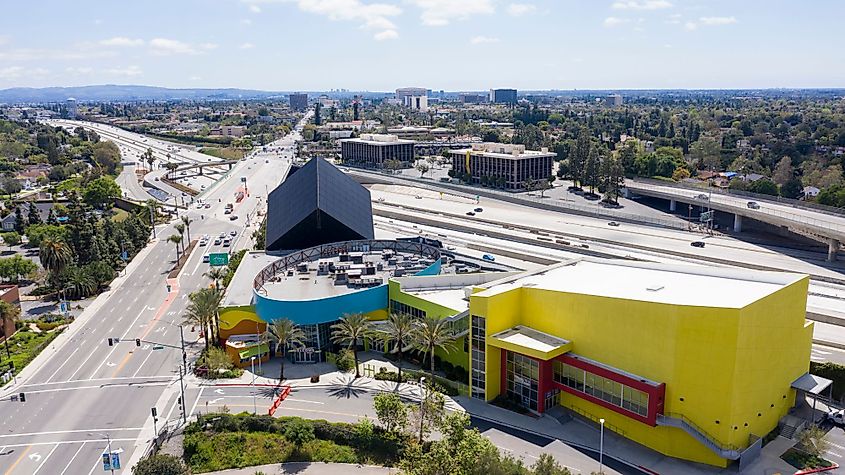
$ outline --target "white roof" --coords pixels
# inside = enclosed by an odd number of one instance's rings
[[[569,341],[564,339],[553,336],[526,326],[520,325],[495,334],[492,337],[499,340],[519,346],[536,350],[545,353],[552,351],[569,343]]]
[[[742,308],[807,276],[798,274],[661,264],[646,263],[617,260],[597,260],[582,258],[555,265],[536,271],[491,283],[477,296],[490,296],[520,287],[528,287],[563,292],[676,305],[699,306],[729,308]]]

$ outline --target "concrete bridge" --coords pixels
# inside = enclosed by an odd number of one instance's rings
[[[845,241],[845,210],[816,208],[791,200],[778,200],[774,197],[742,195],[726,192],[720,189],[692,188],[656,181],[626,180],[627,193],[664,199],[668,201],[669,211],[676,211],[678,202],[703,207],[734,215],[733,232],[741,232],[744,218],[752,219],[785,229],[827,244],[829,261],[835,260],[841,242]]]

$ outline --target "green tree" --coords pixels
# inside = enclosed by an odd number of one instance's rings
[[[360,373],[357,349],[358,342],[362,340],[371,333],[371,323],[363,313],[355,313],[342,316],[339,322],[331,326],[332,331],[331,340],[335,343],[345,346],[353,352],[355,363],[355,378],[360,378]]]
[[[187,241],[190,242],[191,240],[190,226],[193,222],[192,218],[191,220],[187,215],[182,215],[180,218],[181,223],[184,227],[186,231],[187,235]]]
[[[176,248],[177,266],[180,259],[180,244],[182,241],[182,236],[178,234],[173,234],[167,238],[167,241],[175,244]]]
[[[190,475],[190,471],[179,457],[169,454],[159,453],[150,455],[141,459],[132,469],[132,475]]]
[[[275,349],[277,354],[281,354],[280,365],[280,384],[284,379],[284,365],[288,347],[295,346],[302,346],[305,339],[305,335],[301,328],[288,318],[275,320],[268,325],[267,329],[275,341]]]
[[[721,170],[721,147],[718,141],[711,137],[702,137],[690,145],[690,154],[694,164],[699,168],[712,171],[717,171]]]
[[[17,232],[13,231],[11,232],[7,232],[2,234],[2,238],[4,242],[9,248],[10,252],[13,246],[20,244],[21,240],[21,236]]]
[[[115,272],[111,265],[101,259],[90,263],[83,267],[84,271],[92,278],[98,287],[100,287],[112,281],[115,276]]]
[[[546,453],[543,453],[531,468],[534,474],[535,475],[570,475],[570,471],[562,466],[550,455]]]
[[[408,423],[408,407],[395,392],[378,393],[373,399],[375,412],[379,422],[385,429],[389,433],[404,431]]]
[[[589,187],[591,195],[595,189],[600,183],[600,173],[601,155],[598,147],[592,147],[584,164],[582,182]]]
[[[503,473],[493,469],[499,465],[499,456],[498,451],[491,441],[482,435],[477,429],[469,428],[469,416],[462,412],[456,412],[445,416],[440,428],[443,438],[432,442],[428,451],[424,451],[422,444],[415,444],[409,448],[400,463],[400,468],[410,475],[443,475],[447,474],[464,475],[478,475],[490,473]]]
[[[826,438],[826,431],[815,425],[809,425],[809,427],[803,430],[798,437],[798,442],[804,450],[811,455],[818,457],[822,456],[830,447],[830,443]]]
[[[748,187],[748,191],[755,193],[769,195],[774,196],[778,196],[779,191],[777,185],[772,181],[767,178],[761,178],[751,183]]]
[[[794,171],[790,157],[784,156],[777,164],[774,169],[772,175],[772,180],[777,184],[782,186],[794,178]]]
[[[60,276],[62,288],[70,299],[82,299],[94,294],[97,289],[97,283],[92,276],[81,267],[74,265],[70,265],[63,270]]]
[[[572,152],[569,157],[570,174],[571,174],[574,186],[579,187],[583,187],[584,169],[592,147],[591,139],[587,128],[581,128],[579,132]]]
[[[57,290],[59,274],[69,265],[73,262],[73,255],[71,249],[64,241],[52,238],[45,238],[41,243],[39,250],[39,258],[42,265],[48,272],[51,283]]]
[[[790,179],[780,187],[780,195],[787,198],[795,199],[799,199],[803,194],[803,185],[800,179],[793,177]]]
[[[27,220],[28,220],[28,225],[35,225],[43,223],[37,207],[34,203],[29,204]]]
[[[296,451],[301,453],[302,447],[315,439],[314,429],[313,424],[309,421],[304,420],[300,418],[294,418],[286,424],[284,435],[286,439],[294,445]]]
[[[222,297],[221,293],[214,289],[208,288],[204,288],[189,294],[189,298],[190,302],[185,311],[184,318],[185,323],[198,326],[203,329],[206,336],[205,341],[205,348],[207,352],[211,342],[214,338],[214,331],[212,323],[215,319],[220,301]]]
[[[426,356],[430,359],[430,367],[431,381],[433,384],[435,371],[434,354],[436,349],[448,354],[453,347],[455,336],[449,323],[443,319],[428,316],[415,321],[416,330],[414,333],[414,346]]]
[[[422,177],[427,173],[430,171],[430,167],[427,163],[423,162],[421,162],[416,165],[416,170],[420,172],[420,177]]]
[[[105,209],[110,208],[114,199],[120,196],[121,192],[119,185],[111,178],[102,176],[90,182],[83,190],[83,200],[90,206],[99,209]]]
[[[414,340],[414,334],[416,329],[413,317],[408,314],[402,313],[390,313],[386,324],[379,330],[382,337],[389,348],[392,344],[397,354],[398,382],[402,382],[402,368],[403,356],[405,347],[412,344]]]
[[[617,205],[618,199],[621,195],[621,190],[624,186],[624,170],[619,160],[612,156],[606,156],[602,162],[601,169],[602,188],[604,189],[604,201]]]
[[[20,317],[21,310],[19,306],[11,304],[0,299],[0,321],[2,321],[2,328],[5,334],[6,329],[14,328],[14,324]]]
[[[119,148],[112,142],[104,141],[96,143],[92,147],[92,158],[94,162],[100,169],[102,173],[110,175],[115,174],[117,168],[120,163],[121,158]]]

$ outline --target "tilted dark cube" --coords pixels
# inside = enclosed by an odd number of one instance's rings
[[[269,194],[266,239],[266,251],[296,250],[333,242],[374,238],[371,200],[369,191],[354,180],[345,175],[333,165],[321,158],[313,158]]]

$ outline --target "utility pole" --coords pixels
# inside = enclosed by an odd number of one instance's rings
[[[183,373],[181,365],[179,368],[180,381],[181,401],[182,416],[183,424],[187,424],[187,418],[186,403],[184,389]]]
[[[155,218],[154,213],[155,215],[154,209],[154,205],[150,205],[149,207],[150,211],[151,229],[152,228],[153,235],[153,239],[157,238],[156,237],[155,222]]]
[[[187,375],[186,356],[184,336],[183,326],[179,325],[180,332],[181,350],[182,353],[183,371]]]

